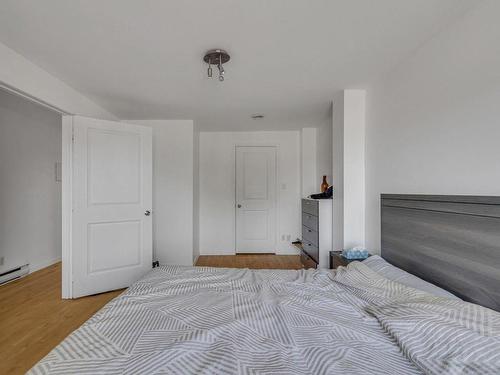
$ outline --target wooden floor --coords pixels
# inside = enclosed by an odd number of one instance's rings
[[[284,255],[262,254],[241,254],[237,255],[211,256],[199,256],[196,265],[201,266],[219,267],[238,268],[267,269],[299,269],[303,268],[300,259],[300,255]]]
[[[88,319],[110,300],[122,292],[116,291],[74,300],[61,300],[61,263],[54,265],[33,273],[19,280],[0,286],[0,374],[23,374],[28,370],[69,334]]]
[[[33,273],[22,279],[0,286],[0,374],[23,374],[47,354],[68,335],[82,324],[110,300],[120,294],[121,290],[73,300],[61,300],[61,263],[54,265]],[[196,265],[202,266],[265,269],[298,269],[302,268],[299,256],[289,255],[252,254],[252,255],[212,256],[200,256]]]

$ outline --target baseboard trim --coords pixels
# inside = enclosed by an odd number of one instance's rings
[[[53,259],[43,262],[35,264],[30,264],[30,270],[29,274],[50,266],[59,262],[61,262],[61,257],[59,257],[54,259]]]
[[[236,255],[236,253],[233,249],[233,251],[208,251],[200,252],[199,256],[217,256]]]
[[[294,248],[289,248],[287,249],[282,249],[277,251],[276,254],[277,255],[300,255],[300,251],[298,249]]]
[[[199,254],[198,257],[197,255],[193,262],[193,266],[196,266],[196,262],[197,263],[200,256]]]

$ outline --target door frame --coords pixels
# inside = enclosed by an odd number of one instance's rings
[[[280,213],[280,188],[279,190],[280,180],[279,178],[280,174],[280,146],[278,143],[266,142],[252,142],[239,142],[234,144],[233,151],[233,155],[234,167],[233,172],[234,174],[233,179],[234,189],[233,216],[234,252],[235,256],[237,253],[237,232],[236,228],[237,218],[237,171],[237,147],[271,147],[275,148],[276,154],[276,161],[275,172],[276,176],[275,193],[275,206],[276,210],[275,221],[275,231],[274,238],[275,254],[278,246],[280,227],[279,228],[280,220],[279,221]]]
[[[72,228],[73,174],[73,116],[62,116],[62,166],[61,170],[62,190],[62,299],[73,299],[72,276]]]

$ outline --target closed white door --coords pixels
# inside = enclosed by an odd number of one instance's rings
[[[269,147],[240,146],[236,148],[236,253],[276,253],[276,175],[277,171],[276,164],[276,147]]]
[[[152,266],[152,128],[76,116],[73,119],[73,202],[72,225],[72,289],[74,298],[127,287],[150,270]]]

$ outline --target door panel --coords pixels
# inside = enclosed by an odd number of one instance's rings
[[[152,133],[150,128],[122,123],[75,116],[73,122],[74,145],[73,162],[73,244],[72,248],[73,280],[73,298],[127,287],[151,269],[152,259],[152,216],[146,216],[145,211],[152,211]]]
[[[236,148],[236,253],[274,253],[276,244],[276,147],[269,147],[240,146]]]
[[[92,274],[98,272],[127,267],[131,267],[140,265],[140,252],[142,232],[142,225],[140,220],[132,221],[97,223],[89,224],[88,233],[89,240],[87,252],[89,269],[87,274]],[[117,254],[111,249],[119,249],[119,254]]]
[[[242,152],[242,165],[244,177],[243,186],[243,194],[242,199],[247,200],[266,200],[269,198],[268,193],[268,159],[269,155],[266,149],[263,153],[257,150],[248,150],[248,148],[243,152],[240,147],[240,152]]]
[[[262,240],[267,241],[269,237],[268,217],[269,215],[268,210],[246,210],[241,210],[242,226],[242,232],[243,240]]]
[[[140,199],[141,151],[141,135],[119,132],[110,132],[109,130],[89,128],[88,133],[88,167],[89,205],[104,204],[124,204],[139,203]]]

